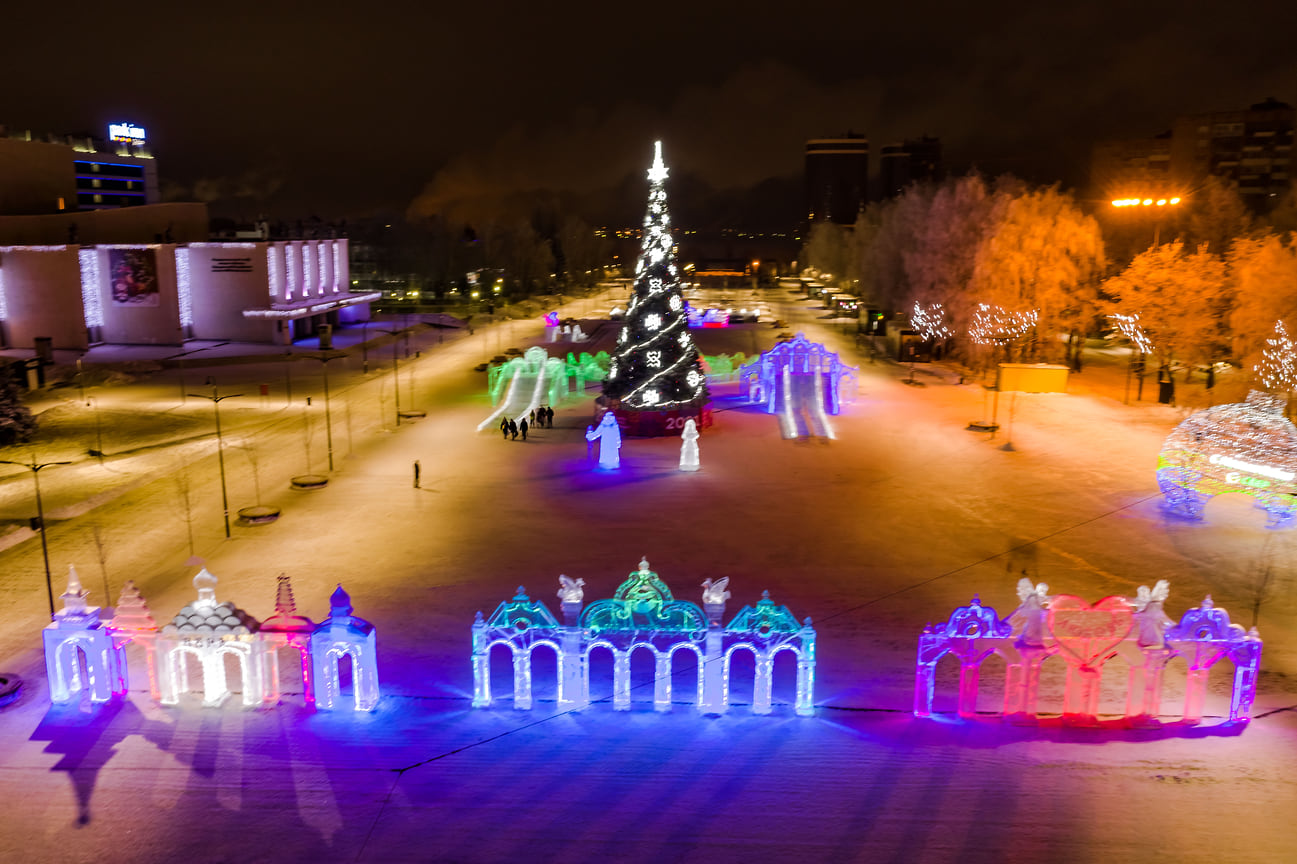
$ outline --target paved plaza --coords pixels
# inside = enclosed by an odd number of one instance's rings
[[[0,557],[0,667],[27,680],[21,699],[0,711],[0,861],[44,862],[969,861],[1290,861],[1297,836],[1297,590],[1293,531],[1271,531],[1245,498],[1213,500],[1201,524],[1165,516],[1153,472],[1162,440],[1183,414],[1172,407],[1121,403],[1122,368],[1099,356],[1066,395],[1002,398],[997,437],[964,428],[989,410],[984,389],[947,368],[923,369],[909,387],[906,368],[861,356],[838,327],[783,299],[779,315],[860,366],[858,395],[833,422],[836,439],[783,440],[776,419],[743,404],[735,384],[714,387],[715,425],[701,436],[701,472],[678,471],[679,439],[626,440],[619,473],[595,471],[584,438],[596,390],[558,406],[553,429],[534,430],[525,443],[473,429],[491,410],[478,364],[504,348],[538,343],[540,323],[513,323],[441,339],[426,330],[409,360],[402,397],[428,416],[395,426],[389,346],[374,349],[369,373],[339,363],[332,401],[335,471],[322,491],[290,490],[290,476],[324,470],[325,442],[316,364],[293,364],[314,404],[284,408],[283,384],[252,364],[189,371],[250,395],[229,402],[227,455],[232,505],[280,507],[277,523],[223,532],[209,402],[179,405],[176,369],[130,384],[169,425],[152,446],[44,472],[56,596],[72,563],[98,606],[132,578],[161,622],[194,598],[195,557],[220,580],[216,594],[262,619],[273,611],[277,576],[290,576],[300,612],[319,621],[338,583],[377,630],[383,699],[374,713],[308,712],[298,690],[273,709],[154,705],[137,655],[129,699],[106,706],[50,706],[39,645],[47,610],[40,543],[14,534]],[[1214,673],[1204,725],[1153,730],[1029,728],[954,719],[952,670],[943,667],[935,719],[912,717],[915,648],[921,629],[977,596],[1005,616],[1016,606],[1015,584],[1021,576],[1093,600],[1169,579],[1172,618],[1210,596],[1242,625],[1256,624],[1266,645],[1253,722],[1224,727],[1229,673]],[[533,710],[471,709],[470,624],[522,587],[557,612],[559,574],[585,579],[586,601],[609,596],[643,558],[679,597],[698,600],[703,580],[729,577],[730,615],[768,592],[818,632],[814,717],[794,716],[788,675],[776,680],[774,714],[762,717],[738,703],[723,717],[701,718],[683,701],[659,715],[641,668],[631,712],[613,712],[610,684],[592,675],[593,706],[563,713],[540,682]],[[30,474],[0,482],[0,515],[17,522],[31,509]],[[775,329],[731,330],[725,351],[769,348]],[[1120,714],[1125,694],[1105,682],[1100,711]],[[1042,690],[1042,706],[1060,709],[1060,678]],[[1168,683],[1167,711],[1183,700],[1183,674]],[[995,682],[983,686],[981,710],[997,710]],[[111,408],[114,387],[94,391]]]

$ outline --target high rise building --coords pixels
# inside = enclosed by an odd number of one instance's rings
[[[1091,186],[1093,196],[1099,199],[1192,194],[1193,188],[1207,176],[1215,176],[1237,184],[1240,195],[1254,209],[1263,210],[1292,186],[1289,165],[1293,140],[1294,109],[1286,103],[1270,99],[1246,109],[1187,115],[1176,118],[1170,130],[1152,138],[1110,140],[1097,142],[1092,149]]]
[[[900,143],[884,146],[881,150],[879,163],[881,196],[885,198],[895,197],[903,192],[910,183],[942,179],[944,171],[940,138],[925,136],[914,139],[907,139]]]
[[[868,201],[868,162],[869,146],[867,137],[849,132],[841,137],[809,140],[806,144],[805,158],[806,205],[808,223],[830,221],[841,224],[854,224],[859,213]]]

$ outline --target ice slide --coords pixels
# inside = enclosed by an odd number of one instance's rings
[[[824,408],[825,396],[824,389],[825,374],[818,372],[792,374],[790,366],[785,365],[779,378],[775,397],[775,413],[779,420],[781,433],[784,438],[817,437],[832,439],[836,437]]]
[[[476,428],[479,432],[490,427],[498,427],[502,416],[518,421],[529,415],[532,410],[540,407],[546,392],[546,363],[536,364],[535,370],[528,370],[528,364],[516,362],[513,373],[509,381],[505,395],[495,410]]]

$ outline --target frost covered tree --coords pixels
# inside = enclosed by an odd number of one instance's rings
[[[0,447],[28,441],[36,431],[36,422],[30,410],[24,403],[15,378],[9,367],[0,365]]]
[[[617,402],[618,411],[662,411],[702,405],[707,400],[708,392],[698,350],[689,331],[673,247],[664,183],[668,172],[661,158],[661,143],[656,143],[655,161],[648,174],[651,185],[634,288],[603,386],[604,397]]]
[[[1288,397],[1297,387],[1297,348],[1287,332],[1283,320],[1275,321],[1272,335],[1266,341],[1261,353],[1261,357],[1254,370],[1265,389]]]
[[[1256,366],[1258,354],[1271,334],[1276,319],[1297,320],[1297,237],[1269,234],[1261,236],[1236,239],[1232,245],[1227,260],[1236,296],[1229,319],[1234,355],[1246,366]]]
[[[1152,248],[1137,256],[1123,272],[1103,282],[1104,291],[1116,301],[1110,312],[1137,316],[1155,345],[1160,365],[1168,368],[1177,362],[1211,363],[1225,354],[1228,334],[1226,325],[1232,298],[1225,262],[1204,244],[1191,252],[1177,241]]]
[[[1047,337],[1036,348],[1066,347],[1069,361],[1075,360],[1081,338],[1098,311],[1098,278],[1105,264],[1103,239],[1096,219],[1082,213],[1072,196],[1052,187],[1021,191],[996,207],[996,219],[977,249],[970,290],[979,299],[1009,309],[1034,309],[1037,313],[1037,332]],[[1070,337],[1065,347],[1049,336],[1065,332]]]

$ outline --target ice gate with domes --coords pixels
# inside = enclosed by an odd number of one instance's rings
[[[529,598],[520,586],[516,596],[500,605],[488,619],[479,612],[472,627],[473,707],[492,706],[490,658],[494,647],[507,647],[513,666],[513,708],[532,709],[532,654],[540,646],[553,650],[557,657],[557,696],[559,709],[578,710],[590,705],[590,656],[597,649],[612,652],[614,662],[613,705],[616,710],[631,710],[631,655],[635,650],[646,649],[654,656],[654,710],[664,712],[672,708],[672,660],[679,651],[693,653],[698,665],[694,703],[701,714],[724,714],[731,702],[730,669],[735,653],[749,650],[756,661],[751,711],[758,715],[771,713],[775,656],[789,651],[797,660],[795,713],[806,717],[814,712],[815,633],[809,618],[800,623],[786,607],[776,605],[765,592],[755,606],[744,606],[728,625],[722,626],[729,578],[703,582],[703,605],[677,599],[644,559],[610,598],[584,605],[584,580],[560,576],[561,623],[542,602]]]

